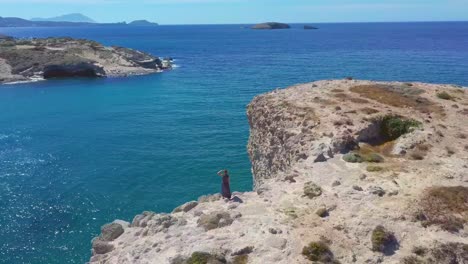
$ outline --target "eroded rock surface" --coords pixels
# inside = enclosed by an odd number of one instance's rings
[[[380,83],[352,80],[335,80],[299,85],[261,95],[255,98],[248,107],[248,117],[251,129],[248,150],[251,159],[255,185],[255,192],[235,193],[238,202],[226,201],[218,195],[201,197],[196,205],[192,202],[180,207],[171,214],[144,213],[135,217],[131,225],[122,224],[124,232],[114,240],[102,244],[95,242],[92,263],[188,263],[195,260],[219,261],[223,263],[310,263],[314,261],[321,263],[466,263],[468,253],[468,91],[461,87],[416,83]],[[343,157],[351,152],[353,159]],[[444,91],[448,96],[437,96]]]

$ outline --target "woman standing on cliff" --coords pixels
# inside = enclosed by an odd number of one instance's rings
[[[217,173],[218,175],[218,176],[222,177],[222,184],[221,193],[224,198],[231,199],[231,195],[230,184],[229,175],[227,170],[221,170]]]

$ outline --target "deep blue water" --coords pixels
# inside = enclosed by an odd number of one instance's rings
[[[225,167],[231,170],[233,190],[250,191],[252,183],[246,147],[248,136],[248,126],[244,107],[255,95],[280,87],[322,79],[342,78],[348,76],[362,79],[416,81],[468,85],[468,23],[385,23],[363,24],[319,24],[320,30],[307,31],[299,29],[272,31],[251,31],[238,25],[208,26],[186,26],[83,28],[0,28],[0,33],[21,37],[69,36],[93,39],[109,45],[127,46],[162,56],[173,56],[180,67],[170,72],[122,79],[74,80],[60,80],[0,87],[0,263],[83,263],[90,258],[90,239],[98,233],[100,226],[117,218],[127,220],[145,210],[168,212],[180,204],[204,194],[219,192],[220,183],[215,171]]]

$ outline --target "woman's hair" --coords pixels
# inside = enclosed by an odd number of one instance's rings
[[[228,170],[225,169],[224,172],[225,175],[228,175]]]

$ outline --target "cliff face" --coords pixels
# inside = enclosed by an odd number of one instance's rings
[[[135,217],[131,224],[120,221],[104,227],[101,236],[93,240],[93,263],[311,263],[315,260],[319,263],[465,263],[468,259],[468,96],[465,90],[456,86],[415,83],[378,83],[365,81],[339,80],[299,85],[258,96],[248,106],[248,116],[251,129],[248,151],[251,158],[256,192],[236,193],[234,201],[224,201],[217,195],[204,197],[175,209],[171,214],[144,213]]]
[[[146,53],[130,49],[118,47],[106,47],[94,41],[66,38],[53,38],[25,40],[8,38],[4,38],[0,40],[0,83],[20,81],[30,81],[60,77],[93,77],[122,76],[153,73],[171,68],[171,62],[167,60],[165,61]]]

